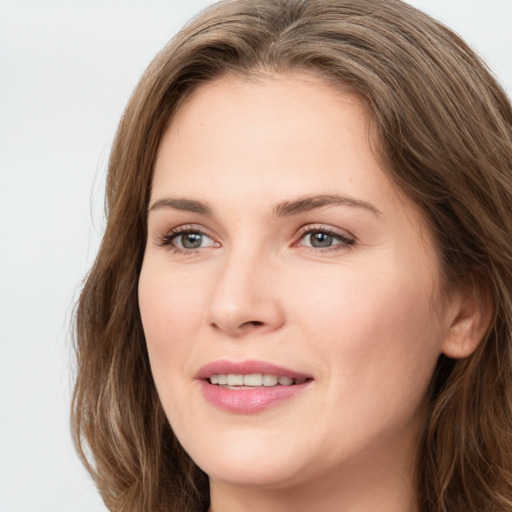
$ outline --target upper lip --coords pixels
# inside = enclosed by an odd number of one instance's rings
[[[213,375],[228,374],[239,375],[258,374],[263,374],[279,376],[285,376],[296,379],[310,379],[311,376],[294,370],[263,361],[255,360],[247,360],[238,362],[225,360],[218,360],[207,364],[200,369],[194,377],[204,380],[209,378]]]

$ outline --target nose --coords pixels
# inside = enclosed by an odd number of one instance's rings
[[[279,287],[275,279],[276,272],[269,261],[255,254],[242,253],[240,252],[229,255],[223,262],[211,294],[208,311],[208,320],[211,327],[233,337],[239,337],[249,333],[262,333],[275,331],[284,324],[284,312],[279,296]]]

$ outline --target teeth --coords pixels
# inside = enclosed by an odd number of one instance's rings
[[[263,375],[262,381],[263,386],[273,386],[277,385],[278,381],[278,377],[277,377],[273,375]]]
[[[249,386],[256,387],[262,386],[263,382],[263,378],[262,374],[249,374],[251,375],[247,375],[243,376],[243,383],[245,386]]]
[[[245,375],[233,374],[217,374],[211,376],[209,380],[211,384],[226,386],[263,387],[270,387],[278,385],[289,386],[296,384],[301,384],[307,380],[304,378],[296,379],[286,376],[278,376],[266,374],[249,374]]]
[[[227,385],[230,386],[240,386],[244,384],[244,376],[242,375],[236,375],[230,374],[228,375],[227,376]]]

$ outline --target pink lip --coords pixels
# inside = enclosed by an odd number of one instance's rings
[[[282,402],[297,395],[308,387],[312,381],[308,375],[261,361],[248,360],[241,362],[219,361],[212,362],[200,369],[196,376],[200,381],[203,397],[210,403],[218,408],[229,412],[245,414],[256,413],[277,405]],[[250,374],[257,373],[291,377],[295,379],[307,379],[304,383],[287,386],[278,385],[270,387],[261,387],[249,389],[231,389],[217,385],[212,385],[208,379],[211,375],[226,374]]]

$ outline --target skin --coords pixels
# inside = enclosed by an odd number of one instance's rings
[[[210,476],[212,511],[416,511],[412,479],[414,456],[425,415],[427,389],[439,354],[465,356],[473,350],[473,308],[458,294],[441,298],[435,248],[420,210],[406,198],[381,169],[368,141],[368,116],[357,98],[334,90],[315,77],[304,74],[266,76],[252,81],[230,76],[202,85],[180,107],[162,138],[155,165],[148,221],[148,238],[139,284],[140,309],[155,384],[173,431],[191,457]],[[235,361],[258,359],[306,373],[314,378],[305,390],[292,398],[256,414],[238,414],[218,409],[203,398],[196,375],[201,366],[220,359]],[[322,196],[335,194],[366,204],[332,204],[276,216],[276,206],[312,195]],[[179,227],[203,234],[198,247],[185,251],[179,247],[185,238],[171,231]],[[310,226],[321,236],[325,230],[336,233],[330,247],[313,248],[315,238],[303,232]],[[168,203],[170,197],[204,202],[211,212],[186,210],[183,203]]]

